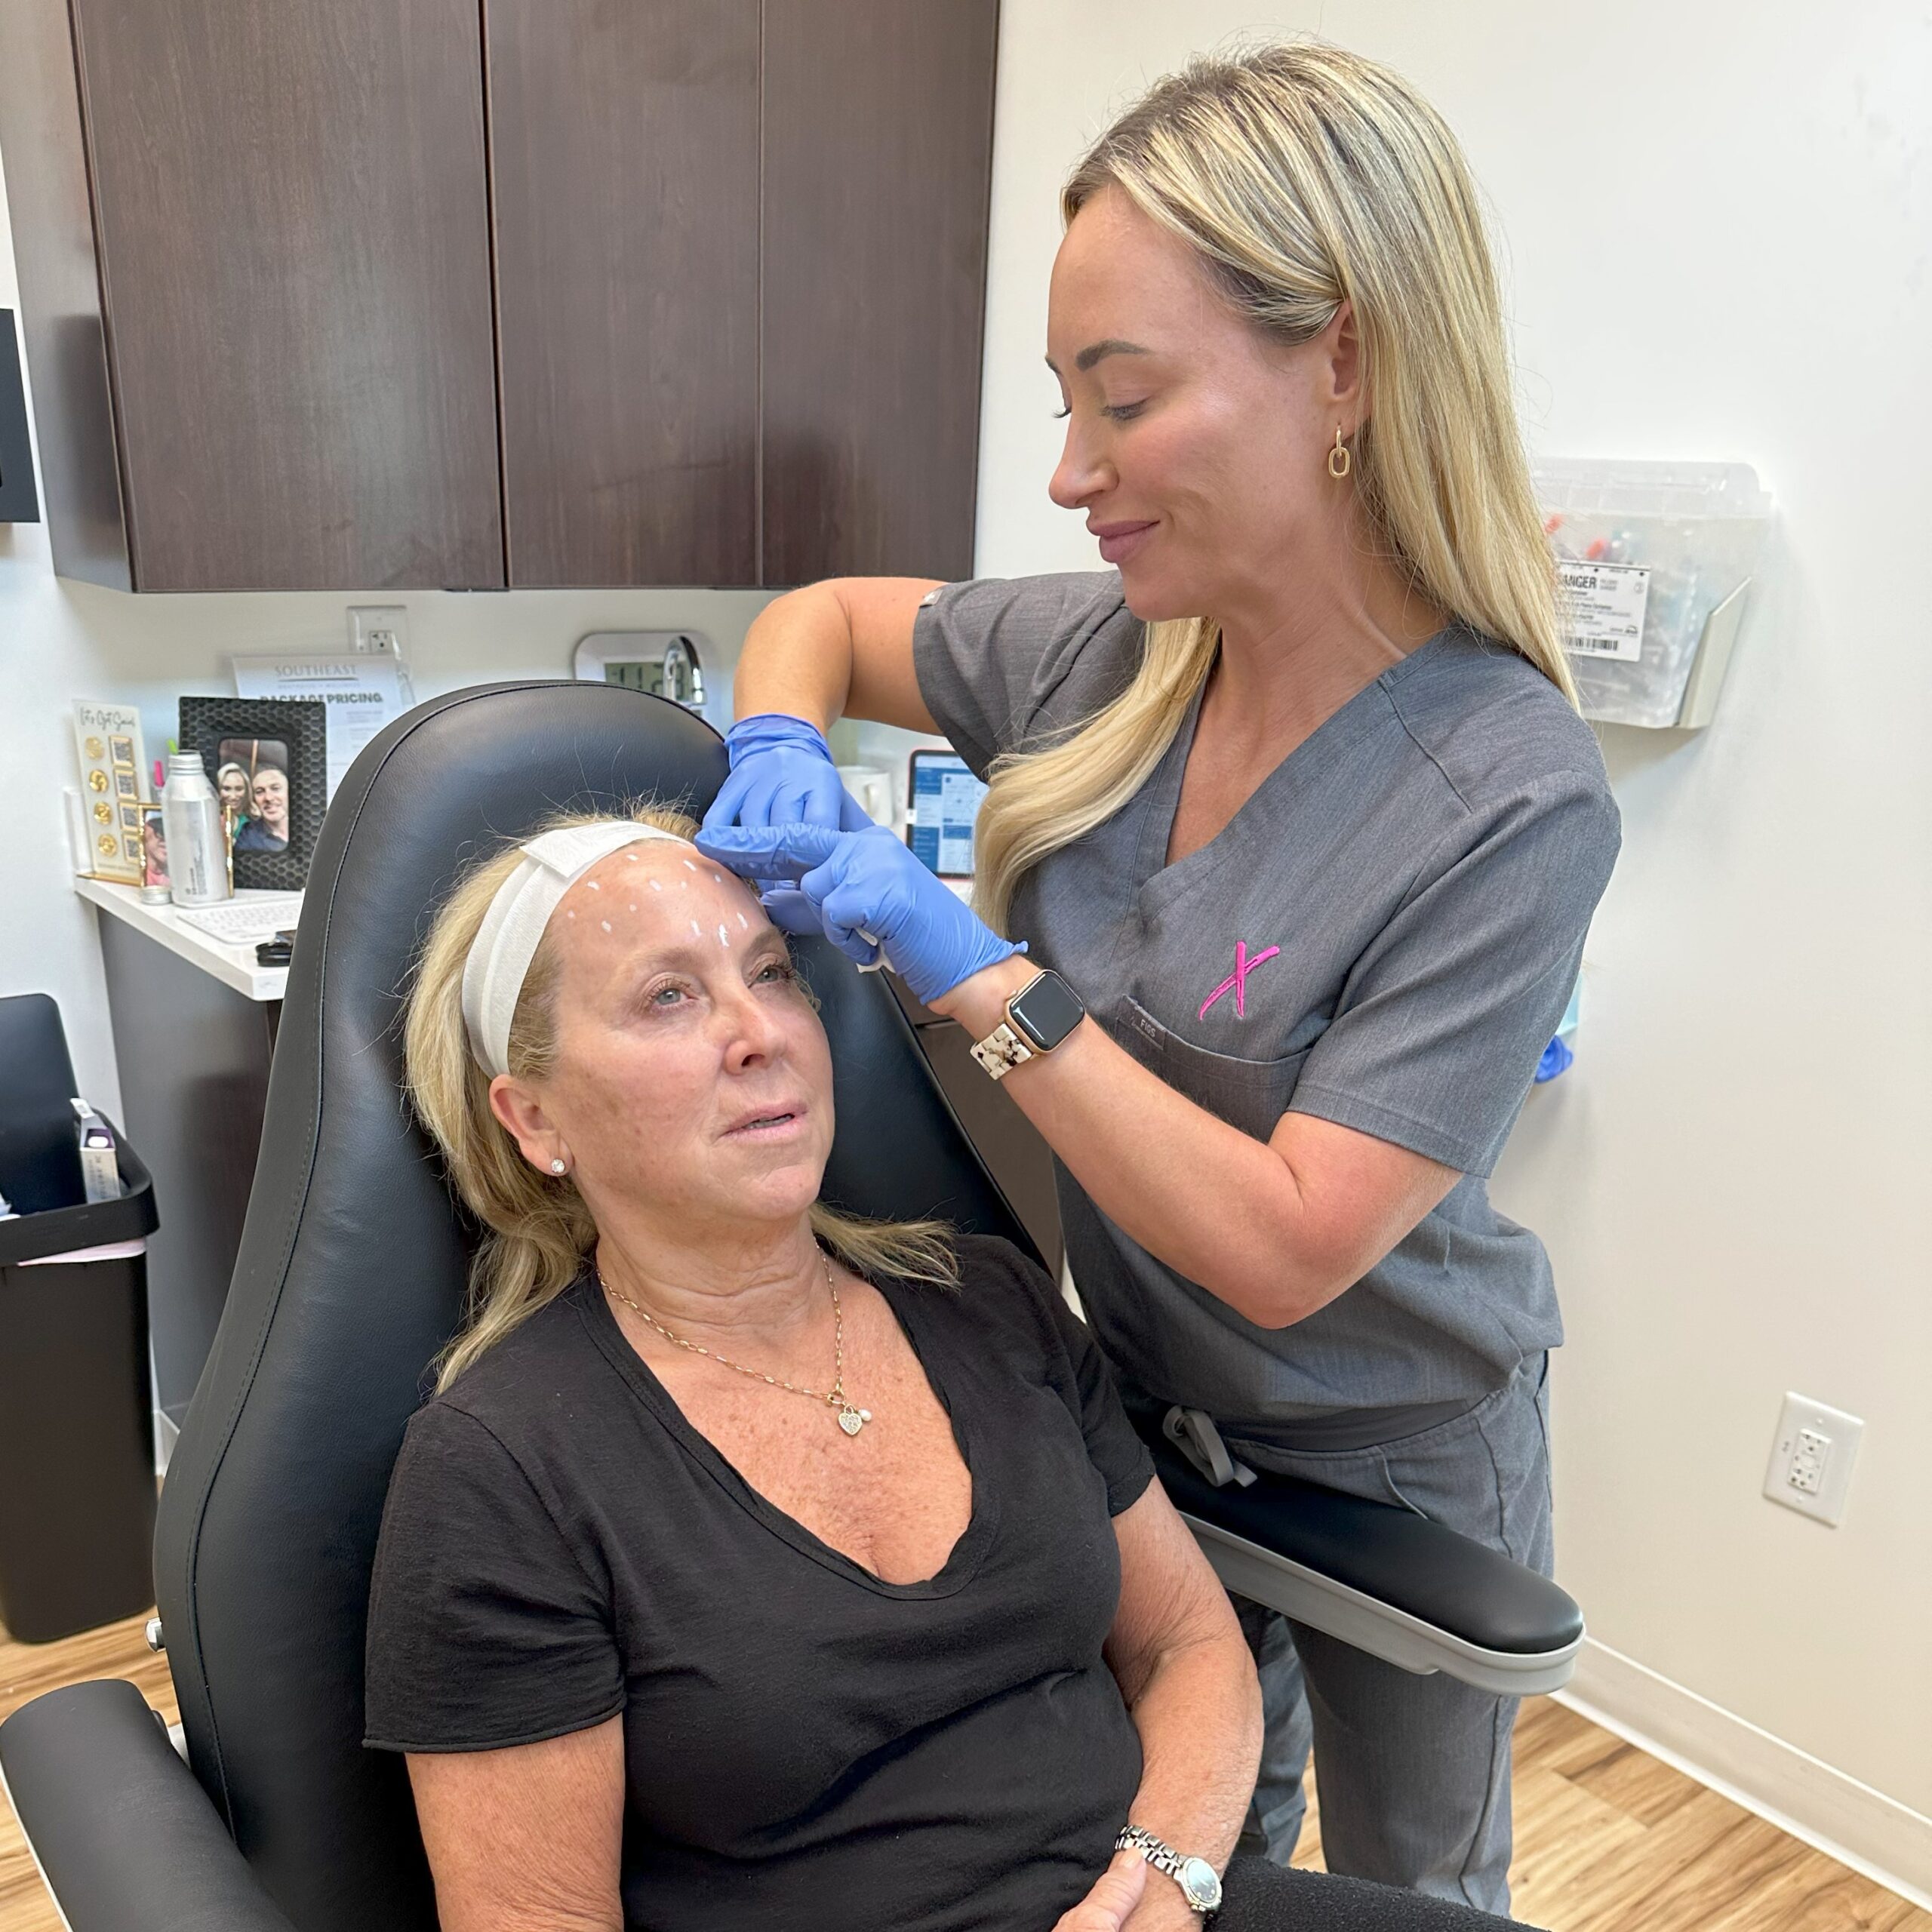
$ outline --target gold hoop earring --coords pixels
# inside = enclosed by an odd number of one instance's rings
[[[1336,427],[1334,446],[1327,455],[1327,468],[1331,477],[1338,480],[1346,478],[1350,473],[1352,461],[1352,453],[1343,442],[1342,429],[1339,424]]]

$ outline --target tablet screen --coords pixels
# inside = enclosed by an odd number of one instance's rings
[[[915,854],[928,868],[942,877],[968,878],[973,872],[973,834],[977,811],[987,789],[958,755],[951,752],[919,750],[912,753],[909,788],[911,811],[906,836]]]

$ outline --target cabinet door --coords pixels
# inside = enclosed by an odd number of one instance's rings
[[[506,508],[510,581],[516,586],[755,583],[759,0],[485,0],[498,278]]]
[[[764,581],[786,586],[834,574],[970,574],[972,549],[998,0],[765,0],[762,317]]]
[[[141,589],[492,586],[503,583],[479,23],[473,0],[73,0],[72,14],[89,154],[133,581]]]

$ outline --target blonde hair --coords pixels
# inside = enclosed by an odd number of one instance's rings
[[[1093,145],[1063,189],[1064,221],[1110,185],[1192,249],[1236,311],[1278,342],[1297,346],[1321,334],[1345,301],[1352,306],[1373,411],[1354,439],[1352,487],[1387,552],[1422,595],[1464,623],[1520,652],[1575,703],[1575,691],[1558,638],[1554,573],[1515,420],[1497,284],[1474,186],[1455,137],[1428,102],[1390,69],[1332,46],[1299,41],[1195,62],[1158,83]],[[978,820],[976,907],[1003,931],[1020,875],[1116,814],[1145,784],[1210,672],[1220,639],[1210,619],[1149,623],[1138,672],[1119,697],[1046,748],[1011,751],[996,761]]]
[[[486,1230],[472,1262],[466,1321],[438,1359],[438,1391],[580,1277],[598,1236],[589,1209],[571,1180],[534,1169],[489,1107],[490,1079],[472,1057],[462,1014],[461,982],[468,953],[497,890],[520,861],[514,845],[475,866],[458,884],[433,921],[408,997],[403,1032],[406,1082],[412,1105],[441,1149],[454,1190]],[[958,1269],[949,1226],[941,1221],[887,1222],[864,1220],[815,1202],[808,1212],[815,1238],[856,1272],[952,1284]],[[558,961],[546,936],[535,955],[515,1010],[509,1038],[509,1069],[519,1079],[541,1081],[554,1066]],[[626,814],[564,814],[536,829],[544,832],[624,815],[688,838],[697,823],[679,812],[645,803]]]

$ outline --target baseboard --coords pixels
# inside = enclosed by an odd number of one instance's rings
[[[1598,1641],[1586,1638],[1572,1681],[1556,1700],[1923,1909],[1932,1910],[1932,1820]]]

